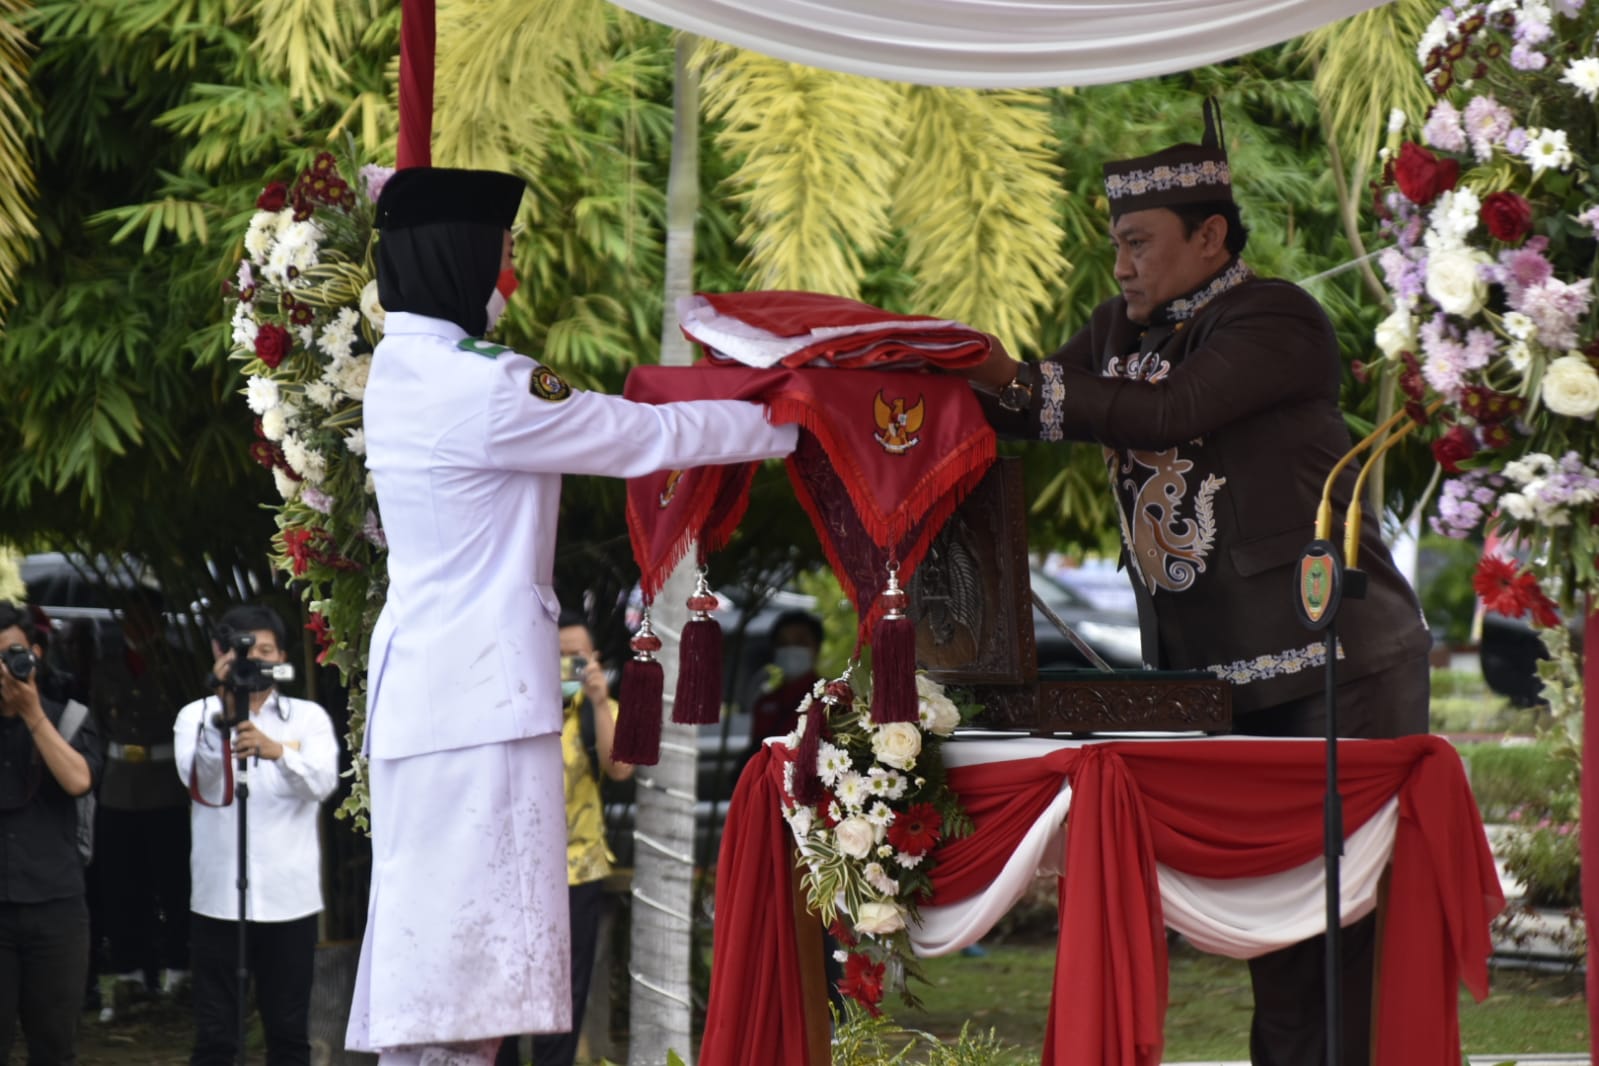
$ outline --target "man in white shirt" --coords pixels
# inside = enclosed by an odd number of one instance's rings
[[[190,1066],[231,1066],[237,1060],[239,969],[238,824],[241,786],[247,776],[245,950],[265,1034],[268,1066],[304,1066],[310,1062],[308,1019],[318,915],[322,908],[318,810],[338,784],[338,745],[328,714],[315,702],[282,696],[274,686],[249,693],[249,716],[227,729],[233,715],[233,643],[239,634],[254,637],[248,657],[267,664],[284,662],[284,624],[274,611],[257,605],[233,608],[221,619],[214,670],[215,694],[184,706],[173,727],[177,772],[191,793],[191,910],[192,990],[196,1035]],[[234,765],[240,757],[248,760],[246,775],[239,775]]]
[[[367,734],[373,851],[371,899],[347,1038],[350,1049],[382,1052],[382,1066],[492,1064],[502,1034],[559,1032],[570,1029],[571,999],[557,598],[551,585],[562,473],[631,477],[655,471],[786,456],[796,445],[795,427],[769,425],[762,406],[730,400],[648,405],[575,388],[536,360],[483,340],[515,286],[511,229],[524,188],[520,178],[486,171],[408,168],[388,179],[377,206],[377,274],[386,332],[375,353],[363,405],[365,442],[388,546],[388,596],[371,638]]]

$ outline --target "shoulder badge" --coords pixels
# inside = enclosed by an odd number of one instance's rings
[[[563,401],[570,397],[572,389],[555,371],[541,365],[536,365],[531,376],[529,390],[531,394],[547,401],[556,402]]]
[[[489,359],[495,359],[500,355],[512,350],[505,346],[495,344],[479,338],[467,337],[458,342],[457,348]]]

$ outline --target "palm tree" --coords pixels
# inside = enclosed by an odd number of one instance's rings
[[[30,69],[29,48],[23,24],[30,5],[27,0],[0,0],[0,327],[3,327],[5,313],[15,300],[15,284],[22,267],[28,262],[31,243],[38,237],[33,204],[36,187],[29,142],[32,135],[31,113],[35,104],[28,83]]]

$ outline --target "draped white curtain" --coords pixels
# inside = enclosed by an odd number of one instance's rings
[[[1289,39],[1322,25],[1379,6],[1386,0],[614,0],[621,7],[667,25],[792,62],[887,80],[975,88],[1018,88],[1113,83],[1167,74],[1238,56]]]

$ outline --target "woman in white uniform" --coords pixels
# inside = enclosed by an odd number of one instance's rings
[[[699,401],[651,406],[572,388],[533,359],[482,340],[513,288],[510,229],[524,188],[520,178],[492,172],[411,167],[392,176],[378,200],[378,282],[387,328],[374,356],[364,400],[365,443],[388,544],[389,590],[371,640],[366,748],[370,761],[373,872],[369,913],[347,1039],[351,1049],[380,1052],[383,1066],[492,1063],[501,1033],[564,1031],[571,1018],[556,600],[551,581],[562,472],[632,477],[652,471],[778,457],[793,451],[796,429],[771,426],[759,405],[735,401]]]

